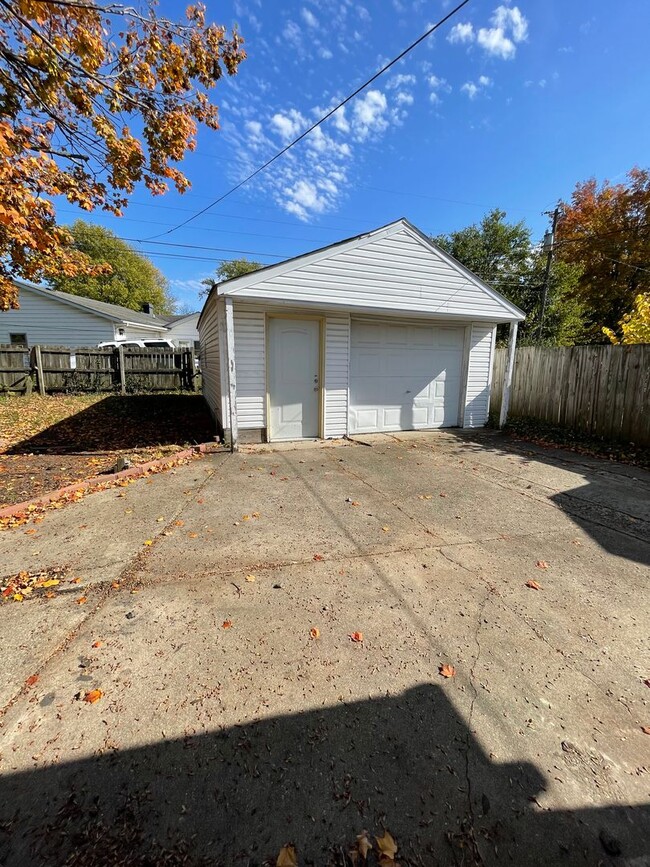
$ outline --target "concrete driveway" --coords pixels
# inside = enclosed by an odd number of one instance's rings
[[[641,729],[650,725],[650,569],[650,476],[639,470],[553,450],[540,450],[485,433],[473,438],[451,434],[380,436],[352,443],[215,455],[122,489],[103,491],[0,538],[2,573],[66,565],[66,578],[54,590],[0,606],[3,654],[0,784],[0,862],[6,865],[275,864],[281,846],[294,842],[300,865],[348,864],[358,834],[393,834],[401,865],[650,865],[650,736]],[[94,704],[82,699],[95,688],[103,693]],[[455,676],[443,678],[440,665],[454,666]]]

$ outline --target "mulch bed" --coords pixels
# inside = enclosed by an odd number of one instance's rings
[[[214,438],[215,428],[201,395],[161,394],[157,395],[55,395],[47,397],[14,395],[0,396],[0,507],[28,500],[48,492],[114,469],[118,458],[123,457],[136,466]]]

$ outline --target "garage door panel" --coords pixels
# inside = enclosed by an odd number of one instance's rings
[[[351,335],[350,432],[355,433],[431,428],[458,425],[464,334],[464,329],[459,327],[380,325],[353,322]]]

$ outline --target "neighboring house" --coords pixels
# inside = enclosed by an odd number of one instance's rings
[[[479,427],[487,422],[496,324],[510,322],[513,335],[525,314],[460,264],[404,218],[376,230],[222,283],[211,290],[199,320],[204,395],[220,429],[233,440],[285,440],[340,437],[350,434],[460,426]]]
[[[195,313],[170,316],[167,315],[158,317],[166,322],[168,330],[166,336],[172,340],[178,346],[194,348],[198,355],[199,347],[199,335],[197,326],[200,313],[195,311]]]
[[[37,286],[18,280],[13,281],[18,286],[20,308],[0,313],[0,344],[12,344],[30,347],[39,344],[71,347],[94,346],[103,341],[165,337],[170,333],[164,317],[145,312],[139,312],[116,305]]]

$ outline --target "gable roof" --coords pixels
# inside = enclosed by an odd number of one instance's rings
[[[167,324],[163,317],[134,310],[117,305],[67,293],[35,285],[12,277],[12,281],[21,290],[28,290],[45,297],[50,298],[104,318],[123,323],[153,328],[157,330],[166,328]]]
[[[481,319],[504,322],[525,319],[525,314],[502,295],[466,268],[407,220],[403,218],[376,229],[215,285],[211,293],[239,298],[287,301],[332,307],[375,310],[422,315]]]

